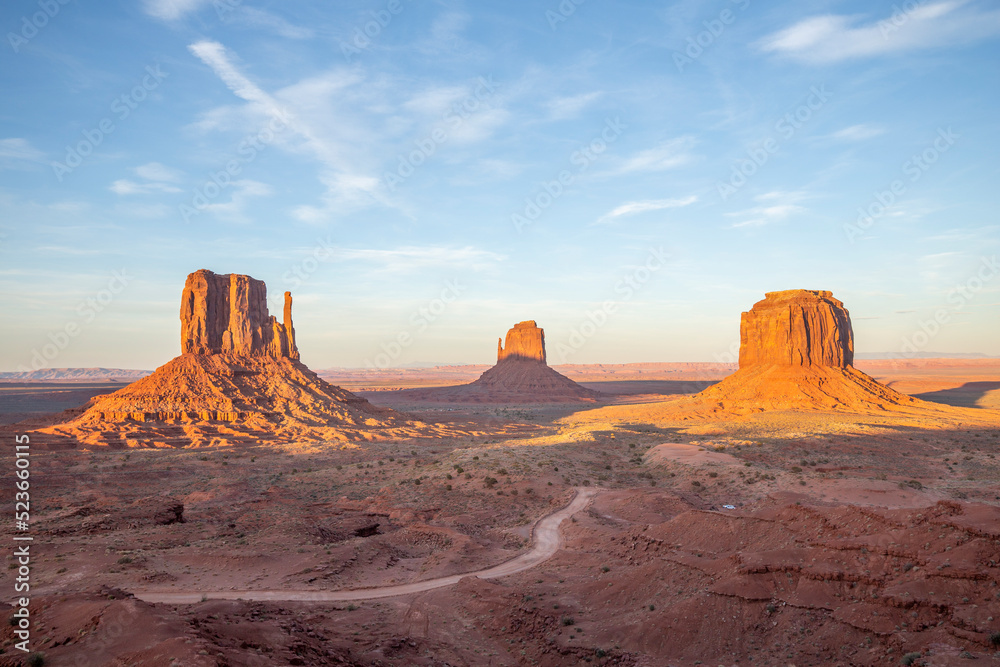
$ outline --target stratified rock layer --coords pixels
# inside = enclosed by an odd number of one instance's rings
[[[89,445],[127,447],[180,447],[232,444],[259,444],[269,441],[330,443],[445,434],[444,430],[389,409],[374,406],[364,399],[326,382],[298,361],[291,316],[291,295],[286,292],[283,323],[268,314],[264,282],[242,275],[217,275],[204,269],[189,275],[182,296],[181,321],[183,354],[141,379],[113,393],[95,397],[70,421],[40,430],[42,434]]]
[[[917,400],[886,387],[853,367],[853,332],[848,311],[829,291],[800,289],[766,293],[767,297],[741,316],[741,342],[738,371],[697,395],[693,400],[725,412],[746,413],[774,410],[838,410],[855,411],[884,410],[894,406],[915,404]]]
[[[848,311],[829,291],[799,289],[765,293],[765,299],[756,303],[750,311],[742,314],[741,324],[740,369],[757,365],[849,367],[853,364],[854,349],[852,327]]]
[[[268,313],[265,283],[245,275],[229,274],[220,275],[203,269],[189,275],[184,287],[180,312],[182,353],[205,354],[231,354],[239,356],[254,356],[265,355],[277,358],[287,357],[293,359],[299,359],[291,316],[291,293],[286,291],[282,323]]]
[[[546,357],[544,339],[544,330],[538,327],[535,321],[531,320],[518,323],[508,331],[504,342],[498,341],[497,363],[507,359],[517,359],[539,361],[546,364]]]

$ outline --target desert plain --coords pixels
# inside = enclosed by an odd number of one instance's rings
[[[773,292],[744,317],[740,363],[660,363],[547,366],[542,329],[529,320],[512,328],[494,366],[311,371],[297,360],[288,298],[284,324],[251,308],[213,325],[211,306],[182,309],[182,355],[131,385],[107,371],[77,372],[76,379],[0,383],[3,438],[30,436],[32,480],[32,620],[36,660],[55,665],[786,665],[993,664],[1000,659],[1000,365],[997,359],[854,359],[849,316],[828,292]],[[255,288],[253,279],[202,272],[189,277],[183,299],[212,303],[215,280],[220,294]],[[14,622],[5,626],[0,664],[19,665],[30,659],[14,651]],[[791,323],[774,328],[768,313],[790,300]],[[221,406],[167,406],[185,393]],[[275,331],[273,340],[254,333],[240,350],[234,330]],[[798,361],[762,367],[761,355],[789,356]],[[10,557],[3,584],[12,587],[18,566]]]

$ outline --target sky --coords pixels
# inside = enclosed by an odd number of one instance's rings
[[[989,0],[731,0],[674,2],[386,0],[328,2],[225,0],[15,1],[0,6],[0,307],[0,371],[69,367],[155,368],[179,353],[179,303],[185,277],[197,269],[250,275],[267,283],[272,314],[290,289],[301,359],[312,368],[493,362],[498,338],[518,321],[533,319],[545,330],[550,364],[735,360],[741,315],[770,290],[828,289],[851,311],[857,351],[905,356],[923,352],[1000,354],[1000,163],[1000,7]]]

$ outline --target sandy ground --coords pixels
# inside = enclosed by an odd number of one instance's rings
[[[33,646],[52,665],[580,665],[896,665],[904,660],[933,666],[1000,663],[1000,411],[996,407],[1000,369],[990,363],[863,368],[873,376],[942,406],[926,414],[773,413],[720,421],[665,422],[654,407],[711,378],[607,379],[620,390],[603,407],[516,405],[471,406],[411,405],[420,414],[508,424],[515,433],[369,443],[362,447],[298,450],[294,443],[184,450],[32,450]],[[323,595],[412,585],[421,591],[379,599],[249,600],[255,592],[317,591]],[[539,521],[591,494],[590,504],[561,522],[559,548],[551,555]],[[5,623],[0,665],[22,664]],[[519,569],[532,552],[545,558],[526,569],[481,579],[502,564]],[[149,602],[142,591],[182,596],[173,602]],[[8,563],[0,587],[11,592],[16,571]],[[392,407],[392,391],[371,398]],[[10,442],[19,428],[7,426],[2,436]]]
[[[472,572],[431,579],[402,585],[340,591],[292,590],[283,589],[273,590],[222,591],[210,590],[183,592],[135,591],[136,597],[148,602],[191,603],[212,599],[268,601],[295,601],[328,602],[370,600],[414,594],[454,585],[467,576],[482,579],[492,579],[512,575],[535,567],[554,555],[562,544],[559,527],[564,520],[587,506],[591,499],[600,488],[576,489],[576,494],[569,505],[539,520],[532,528],[532,548],[524,554],[493,567]]]

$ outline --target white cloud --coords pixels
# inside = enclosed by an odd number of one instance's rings
[[[861,141],[876,137],[885,133],[885,129],[879,126],[868,124],[859,124],[847,127],[834,133],[833,137],[840,140],[849,141]]]
[[[171,168],[157,162],[151,162],[135,168],[135,173],[140,177],[149,181],[166,182],[176,182],[180,181],[182,174],[180,171]]]
[[[733,224],[729,228],[757,227],[781,221],[793,215],[805,212],[807,209],[795,203],[805,198],[805,194],[800,192],[791,192],[773,191],[756,196],[754,199],[763,205],[745,210],[726,214],[727,216],[745,218],[741,221]]]
[[[555,120],[569,119],[575,117],[587,106],[602,96],[602,92],[591,92],[568,97],[562,97],[551,100],[546,103],[550,117]]]
[[[235,21],[251,27],[257,27],[266,29],[288,39],[303,40],[313,38],[314,30],[293,25],[282,17],[260,9],[241,6],[235,16]]]
[[[680,199],[667,199],[634,201],[628,202],[619,206],[600,217],[594,224],[606,224],[611,222],[620,217],[644,212],[683,207],[692,204],[697,201],[697,197],[692,195],[688,197]]]
[[[109,188],[112,192],[123,196],[139,194],[164,193],[178,193],[182,190],[175,186],[157,182],[138,183],[127,179],[120,179],[113,182]]]
[[[33,147],[27,139],[21,138],[6,138],[0,140],[0,167],[6,163],[25,162],[44,163],[45,159],[45,154],[41,151]]]
[[[370,86],[374,90],[362,89],[355,85],[365,80],[356,70],[341,69],[297,83],[284,89],[277,95],[271,95],[255,84],[238,69],[224,47],[216,42],[203,41],[189,46],[190,50],[214,71],[236,96],[248,102],[250,115],[257,117],[258,124],[265,119],[275,118],[284,119],[289,129],[274,141],[287,150],[310,153],[324,166],[318,177],[327,187],[322,207],[301,206],[294,213],[302,220],[322,222],[350,207],[377,201],[386,203],[379,180],[371,175],[370,162],[371,145],[380,139],[379,133],[365,131],[366,110],[360,102],[364,95],[376,95],[380,86]],[[349,97],[352,104],[344,102]]]
[[[369,262],[382,265],[383,270],[395,272],[406,272],[421,269],[447,267],[480,270],[491,264],[506,260],[505,256],[490,251],[482,250],[469,246],[458,248],[431,246],[417,247],[409,246],[396,249],[341,249],[334,252],[337,258],[346,261],[352,260]]]
[[[182,173],[176,170],[157,162],[151,162],[137,167],[133,170],[144,182],[138,182],[128,179],[115,180],[109,187],[111,191],[123,196],[141,194],[164,193],[180,193],[181,189],[172,184],[180,181]]]
[[[628,158],[624,159],[615,170],[618,174],[639,171],[660,171],[676,167],[688,162],[690,158],[684,151],[693,145],[693,137],[680,137],[666,142],[658,147],[641,151]]]
[[[207,4],[207,0],[145,0],[144,4],[144,8],[147,13],[155,18],[167,21],[175,21]]]
[[[229,202],[214,202],[210,203],[202,209],[225,219],[236,222],[245,222],[246,218],[244,214],[249,198],[266,196],[272,194],[272,189],[267,184],[256,181],[243,179],[243,180],[233,181],[230,187],[233,192]]]
[[[894,13],[875,21],[859,24],[859,17],[828,14],[808,18],[766,37],[757,44],[761,51],[785,55],[804,62],[819,64],[913,50],[952,45],[962,45],[1000,33],[1000,10],[981,10],[978,4],[970,5],[969,0],[946,0],[935,3],[919,5],[911,11],[907,12],[897,8]]]

